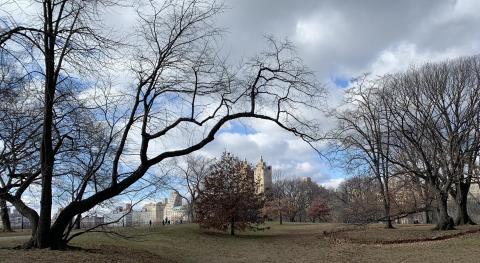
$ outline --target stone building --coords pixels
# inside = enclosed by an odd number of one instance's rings
[[[267,165],[264,161],[262,156],[260,160],[257,164],[254,171],[254,179],[257,184],[257,194],[263,193],[267,192],[272,189],[272,167]]]
[[[104,217],[102,217],[94,215],[90,215],[82,218],[80,224],[81,228],[92,228],[100,225],[104,223]]]
[[[104,222],[114,222],[108,226],[117,227],[125,227],[146,225],[153,224],[161,224],[162,221],[169,221],[172,223],[187,221],[187,212],[185,208],[182,204],[182,199],[174,190],[168,199],[166,198],[164,202],[150,203],[144,205],[142,209],[138,211],[132,209],[131,204],[126,204],[125,208],[120,206],[115,208],[111,213],[104,215]]]
[[[104,220],[106,223],[110,223],[109,226],[114,227],[120,227],[131,226],[133,225],[132,218],[132,213],[131,204],[126,204],[125,208],[121,206],[117,206],[112,212],[104,215]]]
[[[182,199],[178,193],[174,191],[172,191],[169,198],[165,200],[166,206],[165,204],[164,214],[163,218],[172,222],[175,222],[186,221],[186,217],[187,215],[185,207],[182,206]]]
[[[161,223],[161,222],[165,216],[164,217],[165,209],[165,204],[161,202],[156,202],[158,203],[152,203],[146,204],[140,212],[141,213],[134,213],[138,215],[136,220],[133,221],[140,223],[138,224],[149,224],[150,220],[154,223]]]

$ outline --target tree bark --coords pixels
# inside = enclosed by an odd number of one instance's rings
[[[384,207],[386,222],[386,224],[385,228],[388,229],[394,229],[392,222],[391,215],[391,209],[389,200],[386,200],[386,198],[384,198]]]
[[[455,225],[475,224],[471,218],[470,217],[468,213],[467,205],[469,188],[470,188],[470,184],[466,183],[457,183],[455,186],[456,190],[455,201],[456,206],[456,210]]]
[[[439,193],[437,196],[437,224],[435,228],[437,230],[453,230],[454,228],[454,223],[453,219],[449,216],[447,208],[448,193]]]
[[[12,228],[11,227],[10,217],[9,217],[7,204],[5,199],[1,198],[0,199],[0,214],[2,221],[3,228],[3,232],[13,232]]]
[[[19,197],[16,197],[9,194],[5,194],[4,196],[5,200],[11,203],[20,213],[22,215],[28,218],[29,219],[32,231],[31,238],[21,246],[24,248],[30,248],[35,246],[39,217],[36,211],[27,206]]]
[[[63,233],[73,218],[77,215],[86,212],[98,204],[121,193],[124,190],[132,184],[139,178],[143,176],[148,169],[148,166],[140,166],[134,173],[134,175],[126,179],[99,192],[94,195],[80,201],[72,202],[63,209],[49,229],[49,243],[48,247],[52,249],[61,249],[66,247],[66,242],[63,238]]]
[[[377,172],[376,170],[377,175],[376,177],[378,182],[384,208],[384,214],[386,222],[385,228],[388,229],[394,229],[392,222],[391,215],[390,196],[388,184],[388,177],[385,175],[383,182],[378,161],[375,164],[377,168]]]
[[[41,189],[40,210],[36,242],[37,248],[45,248],[50,247],[50,237],[52,198],[52,186],[53,170],[55,157],[54,155],[52,129],[53,131],[53,118],[54,116],[53,109],[55,98],[55,94],[57,83],[57,75],[55,66],[56,48],[56,36],[54,28],[54,5],[50,3],[44,3],[43,15],[44,19],[43,45],[45,49],[44,53],[45,59],[45,75],[44,94],[43,98],[44,102],[42,133],[40,152],[41,176],[42,176]]]
[[[425,216],[425,224],[431,224],[432,222],[432,218],[430,216],[430,209],[426,209],[428,210],[424,212]]]

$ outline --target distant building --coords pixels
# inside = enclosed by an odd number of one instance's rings
[[[160,223],[164,217],[165,209],[165,204],[161,202],[156,202],[158,203],[150,203],[145,205],[141,211],[133,213],[137,216],[136,217],[133,221],[138,223],[139,224],[144,225],[149,224],[150,220],[153,223]]]
[[[87,216],[82,218],[80,222],[81,229],[82,228],[92,228],[100,225],[104,223],[104,217],[94,216],[96,215],[90,215],[92,216]]]
[[[254,171],[254,179],[257,184],[258,184],[257,187],[256,191],[258,194],[267,192],[272,189],[272,167],[267,165],[263,160],[262,156],[260,160],[257,164]]]
[[[312,183],[311,177],[303,177],[302,180],[303,182],[308,183]]]
[[[174,222],[186,221],[187,219],[187,215],[185,207],[182,206],[182,200],[180,196],[177,192],[173,191],[172,192],[168,200],[166,200],[166,204],[164,212],[164,219],[169,220],[173,223]]]
[[[121,227],[132,226],[132,213],[131,204],[126,204],[125,209],[121,206],[117,206],[111,213],[107,214],[104,215],[104,222],[106,222],[111,223],[107,226],[117,227]]]
[[[115,222],[108,226],[119,227],[125,227],[146,225],[153,224],[159,224],[163,221],[169,221],[172,223],[187,221],[187,212],[184,206],[182,206],[182,199],[174,190],[170,195],[170,197],[163,202],[151,203],[147,204],[139,211],[133,210],[130,204],[127,204],[125,208],[119,206],[110,213],[104,215],[104,222]]]

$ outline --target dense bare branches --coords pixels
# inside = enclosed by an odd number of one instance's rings
[[[361,153],[360,164],[367,165],[371,174],[379,178],[380,192],[383,196],[391,196],[384,191],[389,185],[387,176],[399,176],[396,182],[409,178],[419,186],[418,192],[425,196],[424,208],[428,210],[429,199],[434,198],[436,202],[437,229],[453,229],[453,221],[447,212],[447,202],[449,194],[453,196],[457,205],[456,224],[470,223],[466,205],[469,188],[477,166],[479,139],[479,118],[480,110],[479,67],[478,57],[467,57],[439,63],[431,63],[418,67],[413,67],[408,71],[385,76],[374,81],[364,90],[362,85],[355,89],[354,102],[347,111],[360,114],[341,115],[340,119],[343,124],[340,135],[345,146],[359,149]],[[353,136],[346,132],[353,131]]]
[[[26,76],[35,76],[42,104],[40,157],[41,185],[41,205],[38,232],[33,238],[33,246],[59,248],[69,240],[65,232],[74,217],[123,192],[146,177],[149,170],[162,164],[166,159],[186,155],[200,149],[213,140],[216,134],[226,122],[240,118],[255,118],[274,122],[311,144],[320,138],[318,131],[319,125],[305,112],[319,109],[324,90],[314,79],[313,74],[302,65],[290,43],[276,41],[269,37],[267,50],[240,67],[231,67],[220,54],[217,40],[221,30],[215,26],[213,17],[224,9],[218,2],[196,0],[159,2],[149,1],[137,7],[139,21],[137,33],[131,38],[132,44],[118,48],[118,41],[114,41],[103,27],[101,13],[106,7],[117,4],[113,1],[46,0],[35,3],[41,15],[21,22],[14,19],[16,10],[1,16],[0,48],[15,57]],[[117,69],[111,55],[117,52],[125,52],[115,59],[130,61],[130,71],[128,84],[111,92],[107,92],[111,77],[109,68]],[[52,225],[50,221],[54,190],[62,190],[56,196],[69,192],[72,201],[67,202]],[[55,188],[55,182],[73,182],[68,189]],[[88,122],[95,123],[94,127],[88,127]]]
[[[211,165],[213,164],[214,160],[198,155],[189,155],[184,158],[177,161],[175,171],[177,180],[174,180],[172,188],[187,202],[189,221],[194,222],[196,221],[196,216],[195,207],[204,184],[205,177],[209,174]]]
[[[390,149],[395,139],[390,121],[390,112],[387,105],[390,104],[391,96],[382,84],[382,80],[371,80],[365,76],[355,81],[354,87],[349,90],[346,98],[347,102],[346,110],[340,111],[335,115],[339,121],[339,127],[333,136],[340,140],[342,149],[345,153],[346,159],[346,165],[350,170],[358,169],[374,176],[378,183],[379,191],[382,197],[385,214],[387,228],[393,228],[391,217],[391,204],[389,186],[389,180],[393,173],[393,166],[390,161],[392,153]]]

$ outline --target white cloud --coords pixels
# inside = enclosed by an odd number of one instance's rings
[[[246,134],[241,131],[230,130],[224,131],[217,135],[214,141],[201,150],[201,154],[211,157],[218,157],[225,150],[231,152],[242,159],[246,159],[253,164],[257,163],[261,156],[267,163],[273,167],[274,174],[279,173],[287,177],[310,177],[315,181],[319,183],[326,182],[331,176],[323,172],[328,169],[328,164],[318,156],[317,152],[312,149],[307,143],[280,128],[275,124],[269,122],[257,120],[246,120],[242,122],[247,126],[249,130],[255,132]]]
[[[410,65],[417,65],[428,62],[435,62],[451,58],[472,54],[473,50],[466,48],[461,48],[453,47],[441,52],[436,52],[428,50],[420,51],[416,44],[409,42],[403,42],[395,46],[384,50],[383,50],[370,66],[370,72],[376,75],[381,75],[387,73],[397,72],[406,70]]]
[[[296,169],[297,171],[302,173],[303,174],[307,174],[313,171],[314,169],[314,167],[308,162],[301,162],[296,165]]]
[[[325,182],[321,183],[322,186],[329,189],[334,189],[338,187],[345,179],[343,178],[332,178],[334,179],[330,179]]]
[[[321,45],[326,45],[333,40],[338,39],[335,37],[343,32],[344,28],[344,20],[340,13],[335,11],[328,11],[324,10],[313,15],[304,19],[299,19],[296,24],[295,30],[295,34],[294,39],[299,43],[311,47],[317,47]]]

